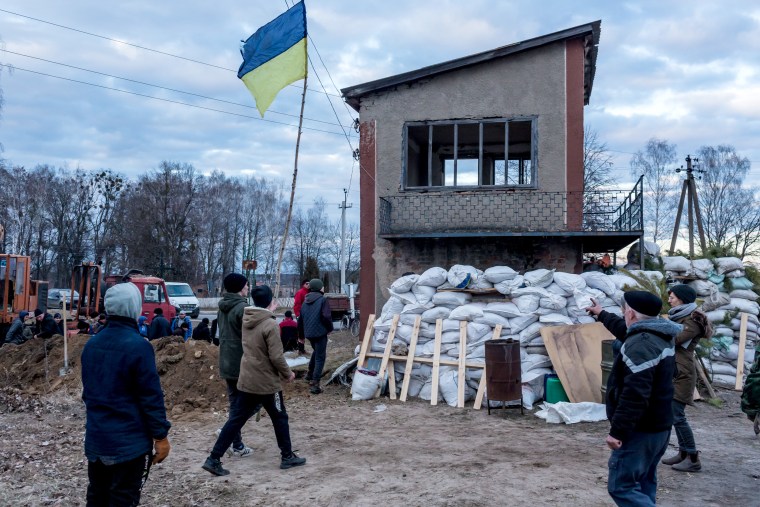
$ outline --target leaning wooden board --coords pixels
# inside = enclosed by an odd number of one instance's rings
[[[545,346],[554,368],[570,401],[574,403],[583,402],[591,402],[602,403],[601,392],[601,341],[606,340],[613,340],[614,336],[600,323],[545,327],[540,330]]]

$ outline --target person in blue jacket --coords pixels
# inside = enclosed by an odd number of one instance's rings
[[[142,336],[147,339],[148,337],[149,327],[147,323],[147,319],[148,318],[143,315],[141,315],[138,319],[138,330],[141,336]]]
[[[133,283],[123,283],[112,286],[105,294],[104,304],[108,317],[107,324],[85,344],[81,357],[83,399],[86,409],[86,427],[84,449],[88,464],[87,505],[138,505],[143,482],[152,464],[162,462],[171,451],[167,434],[172,424],[167,420],[163,394],[156,366],[153,346],[139,334],[136,320],[141,311],[142,299],[139,289]]]
[[[171,329],[172,333],[173,333],[182,326],[182,322],[187,323],[188,327],[184,334],[184,341],[186,341],[192,337],[193,326],[190,317],[186,315],[185,311],[181,310],[175,319],[173,319],[171,325]]]

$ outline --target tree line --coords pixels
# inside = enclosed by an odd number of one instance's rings
[[[29,169],[0,162],[0,223],[6,232],[0,243],[0,252],[31,256],[32,278],[50,281],[53,286],[68,286],[73,266],[87,260],[101,264],[105,273],[118,274],[134,268],[172,280],[185,281],[195,286],[204,285],[211,294],[218,293],[223,276],[231,271],[241,272],[243,259],[257,260],[257,271],[248,274],[260,281],[273,284],[278,254],[287,212],[287,201],[282,182],[256,177],[241,178],[229,177],[218,170],[206,176],[187,163],[164,161],[157,167],[132,180],[110,169],[92,171],[76,170],[40,165]],[[298,205],[294,211],[282,271],[298,278],[320,276],[327,279],[329,290],[339,291],[340,221],[329,221],[324,200],[317,200],[306,209]],[[346,224],[346,276],[349,283],[358,281],[359,259],[359,224]]]

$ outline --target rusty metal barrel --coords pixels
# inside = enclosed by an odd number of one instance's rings
[[[489,401],[509,401],[520,400],[522,396],[521,377],[520,342],[512,339],[498,339],[485,342],[485,355],[487,396]]]
[[[614,356],[613,345],[615,340],[603,340],[601,345],[602,349],[602,360],[600,364],[602,372],[601,386],[602,402],[603,404],[606,399],[606,388],[608,379],[613,366]]]

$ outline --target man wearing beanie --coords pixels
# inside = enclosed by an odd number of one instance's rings
[[[697,309],[696,300],[697,294],[693,288],[684,284],[678,284],[670,287],[668,301],[671,307],[668,313],[670,319],[682,325],[683,329],[675,338],[675,356],[677,372],[674,382],[674,394],[672,403],[673,423],[677,438],[679,450],[677,454],[661,461],[666,465],[671,465],[675,471],[696,472],[701,470],[701,464],[693,433],[687,420],[685,412],[686,405],[693,405],[693,396],[697,378],[694,351],[700,339],[712,337],[712,327],[706,315]]]
[[[40,338],[47,339],[58,333],[58,327],[52,315],[38,308],[34,310],[34,315],[37,322],[37,333],[34,338]]]
[[[217,323],[219,334],[219,367],[220,377],[226,381],[230,411],[230,417],[233,417],[239,392],[237,386],[240,369],[240,364],[243,353],[242,340],[242,325],[244,309],[248,304],[249,287],[247,278],[243,275],[238,273],[230,273],[223,279],[223,285],[225,292],[218,306]],[[232,448],[227,452],[236,457],[249,457],[253,451],[243,443],[242,436],[239,429],[232,441]]]
[[[21,311],[16,319],[14,319],[4,338],[4,343],[19,345],[26,341],[23,331],[24,331],[24,322],[29,313],[26,311]]]
[[[327,336],[333,329],[331,311],[323,293],[324,289],[323,282],[319,279],[312,279],[309,283],[309,291],[301,308],[301,312],[298,322],[300,334],[310,341],[313,351],[309,363],[306,379],[310,382],[310,393],[319,395],[322,391],[320,382],[326,358],[327,342]]]
[[[166,416],[163,393],[156,367],[153,347],[139,333],[136,320],[142,309],[142,297],[139,289],[132,283],[121,283],[109,288],[104,297],[104,306],[109,318],[105,327],[85,344],[81,357],[83,393],[82,397],[86,407],[85,453],[88,461],[88,474],[87,505],[138,505],[142,486],[152,464],[162,462],[171,451],[167,435],[171,425]]]
[[[598,316],[605,314],[604,324],[623,344],[615,358],[607,383],[606,406],[611,428],[605,442],[612,451],[609,461],[608,492],[618,506],[640,506],[655,505],[657,485],[656,472],[657,466],[667,447],[673,420],[672,404],[675,367],[674,337],[683,329],[681,325],[659,317],[663,300],[648,291],[629,291],[624,294],[623,318],[603,311],[596,301],[587,311]]]
[[[290,439],[288,418],[282,394],[282,382],[292,382],[296,376],[290,369],[284,357],[278,326],[272,312],[276,308],[271,289],[265,285],[253,288],[252,295],[255,307],[246,307],[243,319],[242,343],[243,351],[237,387],[239,391],[235,404],[209,456],[201,468],[217,476],[229,475],[229,471],[222,467],[221,458],[233,439],[247,421],[263,407],[267,412],[272,423],[281,453],[280,469],[287,469],[305,464],[306,460],[293,453]]]

